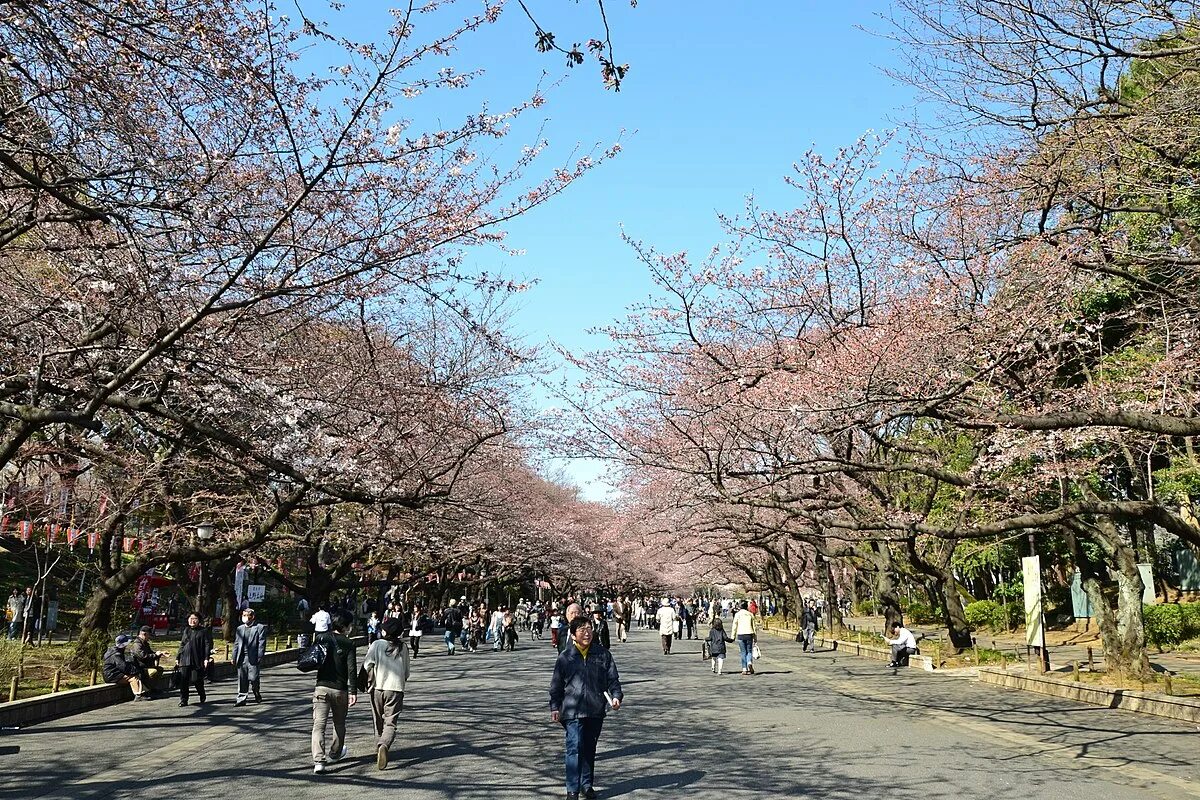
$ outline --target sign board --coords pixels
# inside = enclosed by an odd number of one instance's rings
[[[265,598],[265,585],[257,584],[251,584],[247,586],[247,601],[251,603],[257,603],[262,602]]]
[[[1153,581],[1153,569],[1151,564],[1147,563],[1138,563],[1138,567],[1143,584],[1143,594],[1142,601],[1144,605],[1154,605],[1156,601],[1156,594]]]
[[[1071,593],[1073,613],[1074,618],[1079,619],[1089,619],[1093,617],[1093,613],[1090,598],[1082,585],[1081,574],[1078,570],[1073,573],[1071,585]]]
[[[1027,644],[1031,646],[1042,647],[1044,640],[1044,632],[1042,628],[1042,599],[1040,565],[1040,557],[1036,556],[1022,557]]]

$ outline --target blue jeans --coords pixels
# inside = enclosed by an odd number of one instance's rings
[[[753,638],[753,634],[739,634],[737,638],[741,657],[742,671],[748,670],[752,664]]]
[[[444,639],[448,652],[454,652],[456,643],[456,636],[451,629],[447,629],[444,633]]]
[[[593,787],[596,748],[603,724],[603,717],[564,720],[565,736],[565,767],[566,789],[567,793],[577,793]]]

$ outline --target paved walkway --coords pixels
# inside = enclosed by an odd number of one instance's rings
[[[1098,670],[1104,665],[1103,646],[1098,633],[1094,628],[1090,631],[1084,632],[1063,631],[1056,630],[1046,632],[1052,669],[1069,670],[1073,662],[1077,661],[1086,666],[1088,662],[1088,648],[1092,649],[1093,662]],[[1178,652],[1157,653],[1151,647],[1148,654],[1151,664],[1161,672],[1183,673],[1200,677],[1200,653]],[[1010,633],[999,633],[979,632],[976,636],[979,646],[1017,652],[1016,663],[1025,660],[1026,649],[1024,627]],[[847,617],[844,624],[866,631],[878,632],[883,629],[884,617]],[[909,626],[915,635],[948,640],[947,629],[921,625]]]
[[[873,662],[835,653],[801,654],[797,644],[765,637],[758,676],[712,675],[698,655],[698,642],[679,642],[674,656],[663,657],[652,632],[636,632],[630,643],[614,647],[626,688],[626,705],[604,724],[597,778],[602,797],[716,800],[784,797],[1023,798],[1130,800],[1200,798],[1197,727],[909,671],[894,675]],[[383,796],[416,800],[553,798],[561,796],[561,730],[548,722],[545,693],[554,654],[548,644],[528,645],[514,654],[424,655],[415,662],[393,764],[384,772],[375,770],[367,706],[350,709],[351,757],[322,776],[312,775],[309,752],[311,678],[285,666],[264,673],[265,704],[233,708],[231,682],[211,687],[208,707],[178,708],[174,700],[122,705],[0,736],[0,798],[93,800],[248,797],[254,800],[331,800]]]

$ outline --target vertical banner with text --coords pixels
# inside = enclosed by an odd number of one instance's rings
[[[1042,628],[1042,591],[1040,575],[1040,556],[1031,556],[1022,558],[1027,644],[1036,647],[1042,647],[1044,640],[1044,634]]]

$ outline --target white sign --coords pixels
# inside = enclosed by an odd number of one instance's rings
[[[1042,647],[1044,640],[1044,633],[1042,629],[1042,598],[1040,568],[1040,558],[1036,555],[1022,558],[1025,609],[1027,636],[1027,644],[1031,646]]]
[[[247,585],[247,602],[254,603],[262,602],[265,598],[265,585],[255,584]]]

